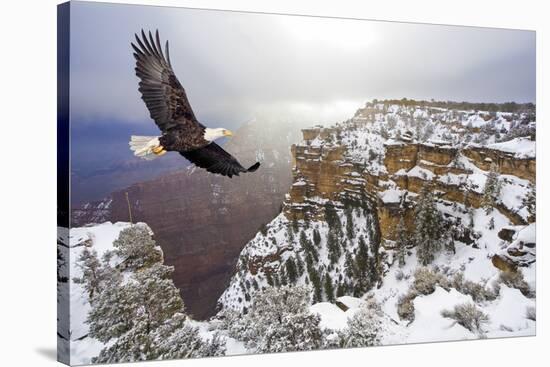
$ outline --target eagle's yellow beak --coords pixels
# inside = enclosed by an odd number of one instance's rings
[[[223,135],[228,137],[232,137],[233,136],[233,132],[229,130],[224,130]]]

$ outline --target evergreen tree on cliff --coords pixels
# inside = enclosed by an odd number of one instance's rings
[[[415,211],[415,229],[413,237],[417,248],[417,254],[419,259],[424,266],[432,262],[436,253],[440,251],[443,245],[443,230],[442,226],[443,220],[442,216],[436,206],[435,200],[432,189],[429,185],[425,185],[421,191]]]
[[[225,349],[221,344],[215,345],[201,339],[197,329],[189,326],[182,299],[171,278],[173,268],[162,264],[162,254],[152,238],[147,227],[136,225],[122,231],[114,244],[116,250],[107,252],[99,265],[92,257],[85,257],[80,265],[86,275],[81,278],[85,288],[96,286],[100,291],[93,293],[89,300],[91,308],[86,321],[89,325],[89,336],[106,344],[97,357],[92,359],[92,363],[128,362],[164,358],[181,358],[223,354]],[[121,261],[119,266],[111,266],[113,260]],[[89,275],[95,270],[99,277]]]
[[[295,283],[298,276],[297,271],[296,263],[294,261],[292,257],[290,257],[285,263],[287,277],[289,282],[293,285]]]
[[[122,268],[136,270],[142,267],[150,265],[157,262],[162,262],[162,252],[153,239],[147,227],[139,225],[135,225],[121,231],[118,238],[113,242],[113,246],[115,249],[115,254],[124,260],[121,262]]]
[[[526,195],[523,200],[522,204],[527,210],[529,217],[529,221],[531,222],[535,222],[536,220],[536,186],[531,183],[529,185],[528,191]]]
[[[100,288],[104,283],[108,275],[97,255],[96,249],[88,249],[86,246],[81,253],[77,260],[77,267],[81,269],[82,276],[73,278],[73,281],[77,284],[81,284],[87,292],[90,300],[101,290]]]
[[[395,244],[397,253],[398,263],[401,268],[405,265],[405,261],[408,241],[407,234],[404,222],[404,216],[402,215],[396,230],[396,242]]]
[[[334,288],[332,279],[329,273],[328,272],[325,276],[324,288],[326,296],[328,301],[334,301],[335,297],[334,296]]]
[[[492,211],[496,204],[498,204],[500,200],[500,194],[502,185],[499,179],[499,174],[497,170],[497,166],[494,164],[492,164],[485,183],[481,205],[485,210],[486,214],[488,214]]]

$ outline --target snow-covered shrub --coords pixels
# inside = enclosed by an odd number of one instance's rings
[[[446,277],[442,274],[438,272],[433,271],[426,267],[420,267],[415,271],[414,276],[413,287],[419,294],[426,295],[430,294],[434,292],[437,285],[445,289],[449,289],[449,283]]]
[[[189,325],[187,317],[183,314],[176,314],[155,331],[155,350],[158,355],[157,358],[164,359],[191,358],[195,357],[216,356],[221,356],[225,354],[225,339],[220,337],[219,334],[215,334],[211,340],[202,340],[196,327]]]
[[[427,267],[419,267],[414,274],[414,280],[411,288],[406,294],[399,297],[397,305],[397,311],[400,318],[406,320],[413,321],[415,311],[413,301],[418,295],[428,295],[434,292],[437,286],[441,287],[447,290],[451,287],[455,287],[463,293],[472,295],[473,299],[494,299],[490,290],[485,290],[482,286],[472,282],[464,281],[462,277],[458,276],[451,283],[445,275],[440,272],[432,270]]]
[[[470,295],[475,302],[481,302],[496,299],[497,295],[492,289],[485,288],[482,284],[476,283],[472,281],[465,279],[462,273],[456,273],[453,278],[450,285],[462,294]]]
[[[245,341],[248,348],[254,348],[259,352],[274,352],[308,350],[322,348],[323,341],[321,330],[319,326],[320,316],[309,312],[310,298],[310,290],[303,286],[283,286],[281,287],[270,287],[255,293],[250,311],[246,315],[241,316],[241,320],[236,322],[236,326],[230,326],[230,334],[238,339]]]
[[[523,274],[521,271],[514,272],[510,271],[502,271],[499,276],[499,283],[505,284],[507,286],[511,288],[515,288],[519,290],[524,296],[532,298],[535,297],[534,292],[530,288],[528,284],[524,279]]]
[[[395,279],[398,281],[400,281],[404,279],[404,274],[402,270],[400,269],[396,272],[395,277]]]
[[[346,348],[353,347],[361,347],[379,345],[381,338],[381,331],[382,327],[381,318],[383,315],[380,305],[375,300],[371,298],[364,304],[360,308],[347,322],[347,327],[341,334],[341,346]]]
[[[456,305],[452,311],[448,310],[443,310],[440,314],[444,317],[450,318],[454,320],[459,324],[466,328],[472,332],[482,334],[483,332],[482,328],[484,324],[488,323],[489,319],[488,315],[484,313],[480,310],[472,303],[463,303],[465,304]]]
[[[341,348],[341,332],[326,328],[322,330],[322,349],[328,349]]]
[[[322,345],[322,335],[320,327],[319,329],[320,316],[316,314],[297,313],[283,315],[280,321],[273,327],[267,328],[265,334],[258,340],[254,340],[257,351],[262,353],[311,350],[320,348]]]
[[[245,340],[247,337],[247,325],[242,315],[238,312],[234,310],[230,309],[224,309],[216,315],[217,320],[220,320],[218,327],[221,330],[227,330],[229,336],[236,339],[241,340]]]
[[[407,293],[399,297],[397,305],[397,312],[400,318],[404,320],[407,320],[411,322],[414,320],[415,312],[413,301],[418,294],[415,290],[411,288]]]
[[[536,308],[531,306],[528,306],[526,309],[526,318],[533,321],[536,321]]]

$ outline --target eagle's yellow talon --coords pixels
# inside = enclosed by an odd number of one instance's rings
[[[167,152],[164,149],[164,147],[159,145],[159,146],[156,147],[152,149],[153,153],[155,153],[157,155],[161,155]]]

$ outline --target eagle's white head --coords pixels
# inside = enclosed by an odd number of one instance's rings
[[[230,130],[223,128],[206,128],[204,134],[204,139],[211,142],[219,138],[224,137],[229,137],[233,136],[233,134]]]

